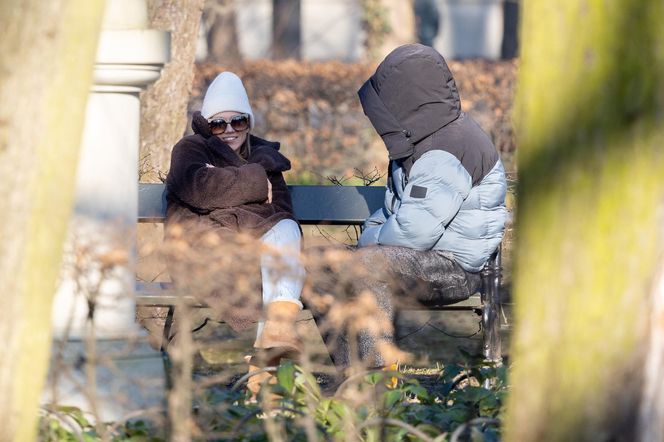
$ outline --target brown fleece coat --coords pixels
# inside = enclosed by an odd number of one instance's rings
[[[222,232],[246,232],[258,238],[283,219],[294,219],[291,199],[282,172],[290,170],[290,161],[278,151],[280,145],[276,142],[271,142],[250,135],[251,153],[247,160],[242,159],[226,144],[210,133],[205,120],[197,113],[192,125],[196,134],[185,137],[173,147],[170,172],[167,177],[167,204],[166,227],[176,224],[189,225],[193,222],[199,227],[218,229]],[[268,178],[272,186],[272,203],[267,202]]]
[[[243,159],[216,136],[211,134],[206,120],[198,112],[191,123],[195,133],[180,140],[173,149],[170,170],[166,180],[167,190],[166,241],[172,240],[174,231],[178,232],[178,239],[187,241],[187,250],[169,257],[169,270],[178,290],[190,294],[210,307],[214,313],[209,319],[226,321],[237,330],[246,328],[259,317],[262,306],[260,267],[258,248],[249,243],[236,240],[238,233],[245,233],[254,238],[259,238],[282,219],[294,219],[290,195],[282,173],[290,168],[290,161],[278,151],[280,144],[250,135],[251,151],[249,158]],[[272,188],[272,203],[267,203],[269,178]]]

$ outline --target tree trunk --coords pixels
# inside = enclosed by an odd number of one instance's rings
[[[395,48],[404,44],[417,42],[415,13],[413,0],[361,0],[363,11],[363,26],[365,34],[365,40],[364,45],[366,49],[368,58],[375,60],[381,60]]]
[[[227,65],[239,62],[242,58],[239,48],[235,7],[235,0],[224,0],[214,1],[208,0],[205,5],[204,14],[205,22],[207,27],[208,61]]]
[[[660,261],[659,273],[652,291],[652,309],[650,314],[651,328],[650,338],[647,344],[647,355],[644,367],[644,384],[639,413],[638,440],[642,442],[660,441],[664,440],[664,267]]]
[[[637,2],[593,2],[532,0],[523,3],[522,48],[517,113],[519,148],[519,196],[515,283],[516,327],[513,343],[512,391],[508,403],[505,439],[514,441],[633,440],[635,436],[650,325],[649,313],[653,306],[651,288],[662,252],[662,205],[664,194],[662,142],[664,135],[664,51],[660,33],[664,23],[664,4],[659,0],[644,0]]]
[[[0,8],[0,27],[3,31],[0,47],[2,58],[0,73],[0,210],[4,217],[0,226],[0,334],[4,342],[0,373],[0,441],[34,440],[38,403],[47,370],[51,341],[51,307],[61,260],[63,244],[73,203],[76,167],[85,115],[85,106],[92,78],[93,66],[103,10],[103,1],[79,0],[55,0],[48,2],[37,0],[6,0]]]
[[[301,55],[301,0],[273,0],[272,39],[272,59],[283,59],[292,58],[299,59]]]
[[[156,182],[168,171],[170,163],[170,153],[173,146],[185,133],[187,121],[187,109],[193,83],[196,46],[203,4],[205,0],[148,0],[151,28],[171,31],[171,60],[165,67],[159,80],[141,95],[141,117],[140,180],[144,182]]]
[[[413,0],[380,0],[386,11],[390,30],[386,37],[380,50],[381,54],[380,59],[381,59],[397,47],[404,44],[417,42],[416,25]]]

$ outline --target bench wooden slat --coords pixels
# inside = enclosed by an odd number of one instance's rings
[[[144,282],[136,282],[135,291],[135,297],[137,305],[158,306],[174,306],[178,303],[177,294],[172,289],[172,283]],[[434,306],[422,307],[423,310],[467,310],[478,309],[482,307],[481,296],[477,293],[465,300],[453,304],[442,306]],[[193,306],[204,306],[196,302],[193,297],[187,297],[187,301]]]
[[[159,223],[164,221],[166,209],[166,201],[164,192],[165,186],[164,184],[154,183],[139,183],[139,189],[138,220],[139,223],[148,223],[152,222]]]
[[[291,185],[289,187],[293,200],[295,216],[301,224],[316,224],[353,225],[362,224],[370,214],[382,207],[385,193],[384,187],[374,186],[323,186]],[[165,217],[166,205],[164,194],[165,184],[141,183],[139,187],[139,210],[138,221],[143,223],[156,222],[163,222]]]
[[[173,284],[161,282],[143,282],[137,281],[135,284],[135,301],[138,306],[148,306],[171,307],[176,306],[180,300],[177,292],[173,290]],[[192,307],[206,307],[206,305],[199,302],[192,296],[187,295],[185,298],[186,303]]]
[[[334,224],[338,225],[353,224],[362,224],[374,212],[383,206],[385,188],[376,186],[300,186],[294,185],[289,187],[293,201],[294,216],[303,224]]]
[[[166,306],[171,306],[177,304],[177,296],[171,289],[171,283],[154,283],[136,282],[135,287],[135,292],[137,305]]]

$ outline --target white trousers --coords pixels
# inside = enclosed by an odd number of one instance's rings
[[[264,234],[261,239],[266,248],[261,257],[262,294],[263,306],[275,301],[293,302],[303,309],[300,299],[305,275],[305,270],[300,258],[302,236],[298,225],[294,220],[287,219],[279,222]],[[264,323],[260,320],[257,335],[260,336]]]

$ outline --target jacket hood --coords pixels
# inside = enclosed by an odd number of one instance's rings
[[[391,160],[406,158],[414,153],[416,144],[458,118],[461,112],[460,98],[454,79],[442,55],[430,47],[419,44],[407,44],[399,47],[392,51],[378,67],[375,73],[363,84],[358,93],[364,112],[385,143]]]

